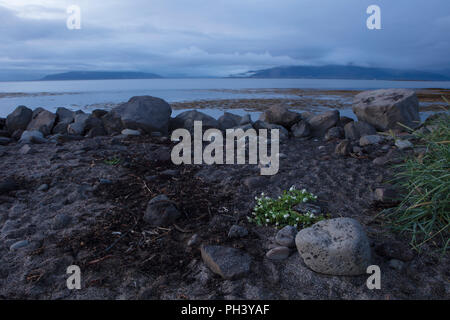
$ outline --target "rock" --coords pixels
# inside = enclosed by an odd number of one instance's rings
[[[393,188],[389,187],[385,187],[381,188],[376,188],[374,192],[374,199],[377,201],[384,203],[392,203],[397,201],[399,196],[397,192]]]
[[[49,188],[48,184],[44,184],[40,185],[37,189],[37,191],[41,191],[44,192],[48,190]]]
[[[91,138],[101,136],[106,136],[107,134],[106,130],[104,129],[103,124],[102,126],[91,128],[86,135],[86,137]]]
[[[341,116],[339,121],[338,125],[343,128],[345,125],[349,123],[354,121],[354,119],[344,116]]]
[[[96,109],[92,111],[92,116],[96,118],[100,118],[99,119],[106,115],[108,112],[108,111],[101,109]]]
[[[248,124],[252,124],[252,120],[250,114],[248,114],[244,115],[241,119],[240,124],[239,122],[239,126],[247,125]]]
[[[335,110],[331,111],[316,115],[309,119],[308,122],[311,127],[313,137],[323,137],[330,128],[334,127],[338,124],[339,118],[339,111]]]
[[[24,106],[18,106],[12,113],[7,116],[6,121],[6,127],[9,132],[12,133],[17,130],[26,130],[27,127],[32,118],[33,112],[32,110]]]
[[[376,134],[376,130],[374,127],[367,123],[362,121],[357,121],[359,122],[350,122],[348,123],[344,126],[345,138],[349,140],[356,140],[360,139],[361,136],[370,135],[374,135]]]
[[[221,276],[222,278],[230,280],[239,278],[244,276],[250,272],[251,258],[249,255],[237,249],[228,247],[218,246],[201,246],[201,255],[204,262],[213,272]]]
[[[10,247],[10,251],[13,251],[21,249],[28,246],[30,244],[28,240],[23,240],[13,243]]]
[[[200,240],[200,238],[198,234],[194,234],[189,240],[188,239],[187,246],[192,247],[198,244]]]
[[[410,141],[406,140],[397,139],[395,142],[395,146],[401,150],[413,148],[413,144]]]
[[[328,141],[335,139],[341,139],[344,135],[344,130],[340,127],[336,126],[329,129],[325,135],[325,140]]]
[[[41,132],[45,136],[51,134],[54,125],[57,117],[56,114],[54,114],[46,110],[42,110],[42,111],[35,114],[30,122],[27,127],[27,131],[31,131],[36,130]]]
[[[365,146],[370,145],[377,144],[381,143],[384,139],[385,138],[379,135],[366,135],[361,137],[359,142],[360,146]]]
[[[24,155],[33,153],[33,151],[31,147],[29,146],[31,145],[26,144],[24,145],[20,148],[18,152],[20,153],[18,154]]]
[[[129,136],[137,136],[141,135],[141,132],[139,130],[125,129],[121,131],[121,134]]]
[[[339,155],[345,156],[350,154],[351,149],[351,145],[349,140],[343,140],[336,146],[335,151],[336,154]]]
[[[395,259],[391,259],[388,264],[390,268],[398,271],[402,271],[404,267],[404,262]]]
[[[75,115],[74,122],[68,125],[67,130],[68,133],[72,135],[83,135],[86,129],[87,123],[88,120],[90,116],[88,114],[80,113]]]
[[[54,230],[57,230],[65,228],[71,224],[72,220],[73,219],[69,216],[65,214],[59,214],[54,217],[52,226]]]
[[[168,199],[166,195],[159,195],[150,200],[143,218],[145,222],[149,223],[151,226],[155,227],[168,226],[174,223],[181,215],[173,202]]]
[[[242,119],[240,116],[228,112],[224,112],[224,113],[218,120],[218,124],[220,129],[223,130],[230,129],[239,126]]]
[[[113,113],[111,112],[106,113],[101,119],[103,123],[103,125],[108,135],[117,134],[115,133],[120,133],[123,128],[123,125],[121,119]]]
[[[274,105],[264,112],[264,121],[268,123],[277,124],[282,126],[286,128],[289,128],[297,122],[301,120],[301,117],[299,113],[290,111],[284,106],[280,105]]]
[[[297,229],[295,227],[291,226],[286,226],[284,227],[278,231],[275,237],[275,241],[280,245],[286,247],[295,247],[295,237],[297,233]]]
[[[34,130],[35,131],[24,131],[19,141],[19,143],[29,144],[32,143],[36,143],[38,144],[47,142],[47,139],[45,139],[42,133],[42,132]]]
[[[5,137],[0,137],[0,145],[6,145],[10,143],[11,141],[12,143],[12,139]]]
[[[111,112],[115,115],[120,118],[124,127],[137,130],[141,129],[145,132],[150,133],[155,131],[165,134],[168,132],[169,121],[172,111],[170,105],[162,99],[150,96],[137,96],[132,98],[127,102],[113,109]]]
[[[311,134],[311,128],[308,122],[304,120],[302,120],[298,122],[291,127],[291,131],[294,137],[300,138],[309,137]]]
[[[253,124],[253,127],[257,130],[263,129],[267,129],[268,131],[268,138],[270,134],[270,130],[274,129],[278,129],[279,131],[279,136],[280,140],[285,140],[289,138],[289,131],[284,127],[280,125],[269,123],[259,120]]]
[[[75,117],[75,112],[63,107],[58,107],[56,111],[57,121],[57,123],[63,123],[68,125],[69,124],[74,121]]]
[[[15,190],[19,189],[19,186],[15,181],[11,180],[6,180],[1,182],[0,183],[0,194],[5,194],[11,191],[15,191]]]
[[[174,130],[179,128],[183,128],[193,132],[194,125],[194,121],[202,121],[202,129],[204,130],[212,128],[219,129],[219,124],[217,120],[210,116],[196,110],[191,110],[187,111],[181,113],[171,120],[171,124],[170,126],[172,130]]]
[[[58,123],[53,127],[52,132],[54,134],[67,134],[67,128],[69,124],[67,123],[61,122],[59,123]]]
[[[246,228],[238,225],[233,225],[230,229],[228,233],[228,237],[231,238],[240,238],[244,237],[248,235],[248,232]]]
[[[296,237],[296,242],[297,248],[305,264],[314,271],[325,274],[336,275],[356,275],[365,274],[367,268],[371,262],[371,253],[369,241],[361,225],[356,220],[349,218],[335,218],[337,219],[324,220],[319,222],[308,228],[301,230]]]
[[[269,259],[274,260],[283,260],[289,257],[290,251],[288,247],[280,246],[281,247],[277,247],[273,248],[266,253],[266,257]]]
[[[250,189],[256,189],[264,185],[266,182],[267,181],[265,177],[261,176],[257,176],[253,177],[248,177],[243,180],[243,184],[249,188]]]
[[[377,129],[383,131],[391,129],[397,129],[404,130],[404,128],[397,123],[401,123],[411,128],[415,128],[419,123],[420,119],[419,114],[419,101],[414,91],[405,89],[381,89],[383,90],[367,91],[363,92],[355,96],[353,103],[353,111],[359,119],[372,125]]]

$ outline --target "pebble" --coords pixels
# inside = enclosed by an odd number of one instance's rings
[[[10,251],[14,251],[28,246],[30,244],[28,240],[22,240],[17,242],[16,242],[11,245],[10,247]]]
[[[286,226],[277,232],[275,239],[276,243],[277,243],[282,246],[287,247],[295,247],[295,237],[297,233],[297,229],[295,227],[291,226]]]
[[[406,140],[396,140],[395,145],[396,146],[401,150],[408,149],[413,147],[413,145],[410,141]]]
[[[273,260],[283,260],[289,257],[290,251],[288,247],[280,246],[272,249],[267,252],[266,255],[267,258]]]
[[[43,184],[39,186],[37,190],[37,191],[41,191],[44,192],[48,190],[49,188],[48,184]]]
[[[233,248],[221,246],[202,246],[201,251],[201,255],[204,262],[213,272],[225,279],[235,279],[243,277],[250,272],[250,267],[252,259],[249,255],[241,250]]]
[[[237,225],[233,225],[230,229],[228,233],[228,237],[231,238],[240,238],[244,237],[248,235],[248,230],[244,227]]]

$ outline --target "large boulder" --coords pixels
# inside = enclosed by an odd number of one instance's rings
[[[90,118],[89,114],[81,113],[77,113],[79,114],[75,114],[75,117],[74,122],[68,125],[67,130],[68,133],[74,135],[83,135],[86,130],[88,119]]]
[[[305,264],[314,271],[325,274],[334,275],[358,275],[366,273],[366,269],[371,263],[371,253],[370,244],[366,235],[361,225],[356,220],[349,218],[335,218],[337,219],[324,220],[319,222],[308,228],[301,230],[296,237],[296,246]]]
[[[43,133],[44,137],[50,134],[55,123],[57,117],[56,114],[55,114],[43,109],[39,112],[35,112],[32,119],[30,123],[28,124],[27,129],[29,131],[37,130]]]
[[[338,123],[340,119],[339,112],[338,110],[334,110],[319,114],[312,117],[307,120],[311,128],[312,135],[316,137],[323,137],[330,128],[335,127]]]
[[[419,101],[414,91],[405,89],[383,89],[372,91],[365,91],[355,96],[353,103],[353,111],[359,119],[372,125],[377,129],[383,131],[391,129],[405,129],[397,123],[401,123],[407,126],[413,128],[418,125],[420,120],[419,113]]]
[[[242,119],[242,117],[238,115],[227,112],[223,112],[225,113],[218,119],[219,127],[222,130],[230,129],[239,126]]]
[[[291,129],[293,136],[297,138],[304,138],[310,136],[311,132],[311,128],[308,122],[304,120],[301,120],[292,126]]]
[[[120,133],[124,128],[121,119],[117,115],[112,112],[108,112],[108,113],[104,115],[101,119],[103,123],[103,126],[109,136],[110,135]]]
[[[196,110],[190,110],[181,113],[171,120],[171,129],[175,129],[182,128],[193,131],[194,125],[194,121],[201,121],[203,130],[212,128],[219,129],[219,123],[217,120],[210,116]]]
[[[289,128],[297,122],[300,121],[301,117],[299,113],[290,111],[284,106],[280,105],[274,105],[264,112],[263,120],[266,122],[280,125],[286,128]]]
[[[112,112],[115,116],[120,118],[123,124],[124,128],[139,130],[140,129],[147,133],[156,132],[167,133],[170,118],[172,110],[169,104],[162,99],[150,96],[137,96],[131,98],[128,102],[120,105],[112,110]]]
[[[14,132],[18,130],[26,130],[27,127],[32,118],[33,112],[32,110],[24,106],[18,106],[12,113],[7,116],[6,121],[6,127],[8,131],[12,134]]]
[[[47,142],[42,133],[42,132],[35,130],[31,130],[33,131],[25,131],[23,132],[19,141],[19,143],[25,144],[36,143],[43,143]]]

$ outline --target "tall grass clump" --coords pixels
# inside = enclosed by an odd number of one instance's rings
[[[399,205],[394,208],[387,209],[382,212],[388,219],[392,228],[401,232],[405,232],[411,235],[411,245],[418,250],[426,243],[430,243],[446,252],[449,246],[450,204],[450,116],[447,110],[440,116],[426,123],[431,130],[416,131],[412,133],[420,140],[418,144],[424,148],[425,153],[410,157],[403,163],[394,167],[395,172],[394,183],[402,193],[403,199]]]

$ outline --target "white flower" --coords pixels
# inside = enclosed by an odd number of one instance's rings
[[[301,191],[303,194],[307,192],[306,189],[302,189],[302,191]]]
[[[286,214],[282,217],[287,218],[289,217],[289,214]]]
[[[309,199],[305,198],[304,197],[303,202],[307,202],[308,200]]]
[[[267,219],[266,218],[266,222],[269,222],[271,220]]]
[[[290,191],[291,191],[295,190],[295,186],[291,186],[289,190]]]

